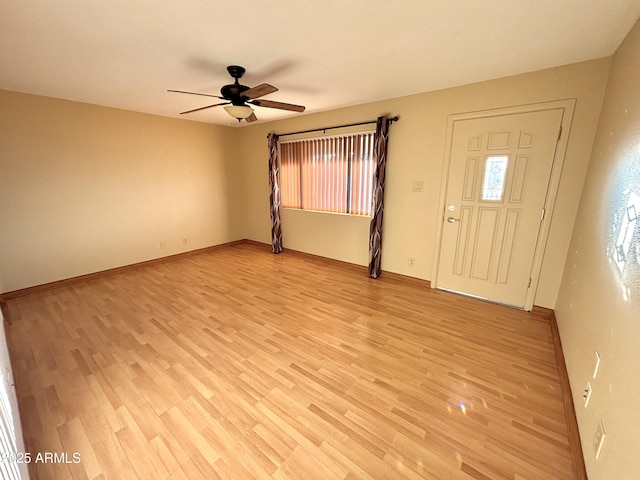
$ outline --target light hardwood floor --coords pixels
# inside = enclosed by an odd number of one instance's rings
[[[110,275],[7,301],[11,324],[7,328],[28,450],[32,452],[80,452],[80,464],[31,463],[32,479],[350,479],[529,480],[574,478],[559,380],[548,318],[435,290],[396,278],[367,279],[365,269],[288,252],[276,256],[260,245],[247,243]]]

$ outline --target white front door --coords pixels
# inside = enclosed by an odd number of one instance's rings
[[[542,221],[564,110],[557,108],[545,110],[453,121],[451,137],[449,165],[436,285],[440,288],[467,294],[506,304],[524,308],[531,281],[535,253],[540,237]]]

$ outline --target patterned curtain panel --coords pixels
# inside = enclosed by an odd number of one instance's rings
[[[384,193],[387,150],[389,122],[386,116],[382,116],[377,119],[374,150],[376,164],[374,168],[372,207],[369,242],[369,263],[368,270],[370,278],[377,278],[381,272],[382,224],[383,226]]]
[[[281,201],[279,176],[278,155],[278,136],[271,133],[268,136],[269,160],[269,174],[270,196],[270,214],[272,225],[271,231],[272,243],[272,249],[274,254],[282,253],[281,210]]]

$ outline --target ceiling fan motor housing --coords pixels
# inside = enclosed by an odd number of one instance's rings
[[[235,105],[243,105],[246,100],[247,99],[242,96],[242,92],[249,90],[250,87],[243,85],[239,84],[236,79],[236,83],[223,86],[220,91],[223,98],[231,101]]]
[[[221,94],[223,98],[231,101],[233,105],[244,105],[247,99],[242,97],[241,93],[251,88],[240,84],[238,80],[243,76],[246,71],[244,67],[236,65],[229,65],[227,70],[231,77],[235,79],[235,83],[223,86],[221,89]]]

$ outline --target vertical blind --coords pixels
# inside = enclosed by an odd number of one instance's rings
[[[280,146],[282,207],[290,208],[359,215],[370,215],[374,162],[374,132],[368,132],[339,136],[308,139],[284,142]]]

